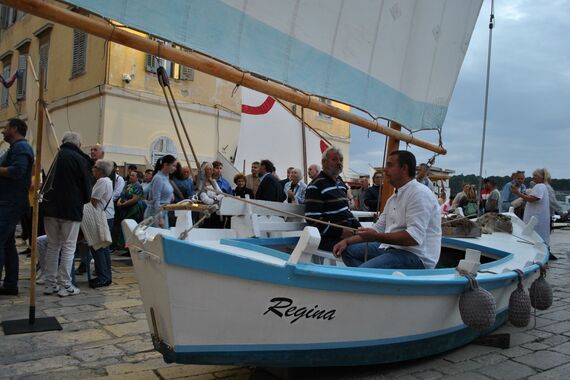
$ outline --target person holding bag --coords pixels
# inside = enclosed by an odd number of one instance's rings
[[[112,182],[108,177],[113,170],[113,162],[104,160],[97,160],[92,169],[92,173],[96,181],[92,191],[90,204],[93,208],[95,213],[99,213],[99,217],[96,221],[96,228],[102,230],[105,236],[109,238],[96,245],[91,246],[91,249],[95,264],[96,278],[90,280],[89,286],[93,288],[105,287],[110,285],[112,281],[111,260],[109,245],[110,245],[110,230],[113,225],[113,217],[109,217],[106,213],[109,206],[112,200],[113,192]],[[105,224],[100,216],[105,214],[107,223]]]

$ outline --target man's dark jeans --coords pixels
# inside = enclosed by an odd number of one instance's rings
[[[3,287],[11,289],[17,289],[18,285],[19,267],[19,260],[15,242],[15,229],[21,215],[11,207],[0,206],[0,274],[1,276],[3,269],[5,273],[4,276]]]

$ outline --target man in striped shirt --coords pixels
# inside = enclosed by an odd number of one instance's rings
[[[330,147],[323,153],[322,160],[322,170],[317,177],[312,180],[306,190],[305,197],[305,216],[353,228],[359,228],[360,224],[350,211],[347,195],[348,188],[339,176],[343,169],[343,156],[341,151],[335,147]],[[334,245],[344,238],[353,235],[349,230],[319,223],[307,221],[307,223],[319,229],[321,236],[321,241],[318,249],[331,251]]]

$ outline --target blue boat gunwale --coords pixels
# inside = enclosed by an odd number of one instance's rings
[[[464,291],[467,281],[464,277],[448,278],[433,278],[432,275],[447,275],[453,273],[455,269],[411,270],[398,270],[406,276],[393,276],[394,270],[351,268],[298,263],[293,265],[287,262],[289,256],[272,248],[271,245],[295,243],[299,238],[231,239],[222,239],[219,243],[258,252],[282,259],[283,265],[263,263],[251,258],[232,255],[220,249],[207,247],[187,241],[182,241],[162,234],[165,262],[172,265],[192,268],[234,277],[295,287],[319,289],[332,291],[406,295],[436,295],[459,294]],[[516,280],[517,275],[514,271],[479,277],[478,281],[485,289],[490,290],[508,285]],[[494,254],[501,255],[506,260],[513,256],[510,253],[459,240],[445,238],[444,243],[486,251],[492,250]],[[526,278],[540,269],[536,263],[523,269]]]

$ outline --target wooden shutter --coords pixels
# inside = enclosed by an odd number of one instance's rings
[[[87,33],[79,30],[74,30],[73,44],[72,63],[72,68],[71,77],[73,78],[80,75],[84,73],[86,68],[87,42]]]
[[[44,88],[47,88],[48,79],[49,47],[49,40],[40,45],[39,52],[40,58],[39,67],[40,71],[44,70],[45,73],[44,78]],[[38,76],[40,76],[40,73],[38,73]]]
[[[151,72],[156,73],[156,69],[158,68],[156,56],[150,54],[146,54],[145,66],[145,70]]]
[[[0,108],[4,109],[8,107],[9,93],[9,88],[2,86],[2,92],[0,102]],[[2,73],[2,75],[7,81],[10,77],[10,73],[11,69],[9,63],[8,65],[4,65]]]
[[[0,6],[0,28],[2,29],[6,29],[8,28],[9,16],[9,8],[5,6]]]
[[[191,68],[186,66],[180,65],[180,72],[179,79],[182,80],[193,81],[194,79],[194,70]]]
[[[19,100],[25,98],[26,87],[27,67],[27,55],[20,54],[18,61],[18,70],[19,76],[17,80],[17,90],[16,99]]]

